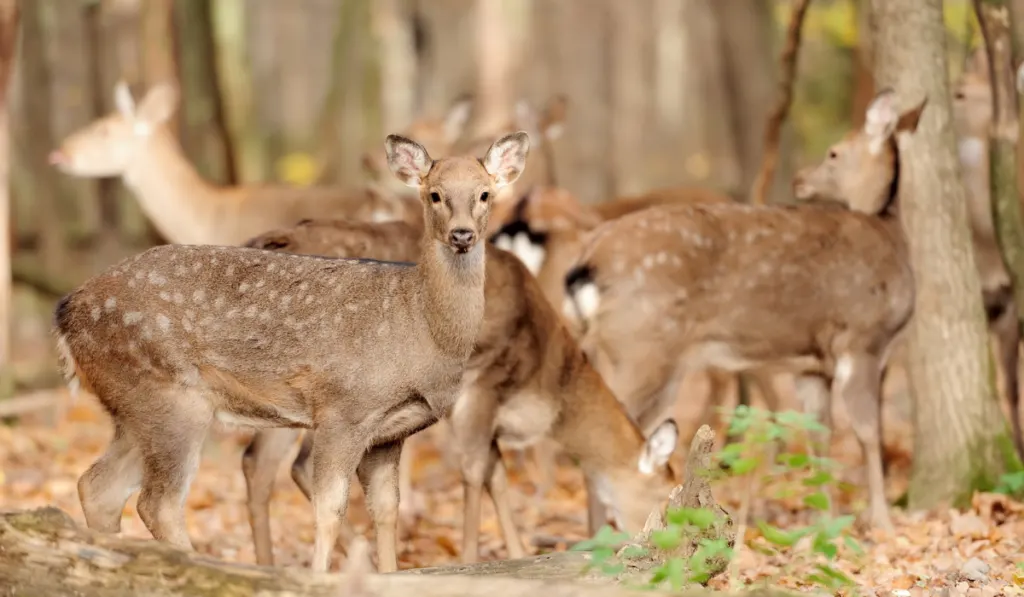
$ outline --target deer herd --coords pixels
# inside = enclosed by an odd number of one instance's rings
[[[116,264],[59,300],[54,316],[58,350],[68,383],[94,394],[113,419],[114,433],[108,449],[78,480],[80,500],[89,528],[115,533],[130,495],[140,490],[137,511],[153,537],[190,550],[183,508],[205,438],[215,422],[256,428],[242,461],[258,564],[273,565],[269,502],[279,464],[303,435],[291,476],[313,506],[315,530],[311,569],[325,571],[344,522],[353,474],[361,486],[374,524],[379,570],[396,571],[400,502],[414,495],[403,444],[440,420],[464,482],[463,562],[477,560],[482,493],[490,495],[510,558],[527,555],[514,519],[502,451],[530,448],[549,465],[556,445],[580,466],[586,479],[590,532],[607,523],[637,531],[678,480],[670,462],[680,434],[670,415],[684,377],[704,371],[711,377],[711,405],[723,400],[729,375],[748,375],[772,410],[781,406],[772,382],[776,374],[791,375],[800,405],[829,425],[833,397],[844,402],[864,454],[871,526],[892,529],[885,495],[880,428],[881,383],[892,349],[914,313],[914,279],[900,217],[898,136],[914,134],[928,98],[901,102],[890,88],[877,93],[861,126],[831,147],[822,161],[794,175],[795,204],[752,206],[700,187],[667,188],[587,206],[556,183],[551,147],[565,125],[566,101],[556,96],[541,112],[522,102],[505,128],[466,138],[473,98],[458,97],[443,118],[421,119],[362,160],[369,179],[363,187],[217,186],[196,173],[168,125],[180,101],[172,85],[154,85],[137,103],[124,83],[114,89],[116,110],[66,138],[49,160],[66,174],[84,177],[120,176],[168,242]],[[997,248],[988,203],[987,135],[991,117],[991,91],[983,64],[972,67],[955,86],[953,105],[976,257],[1012,415],[1014,441],[1022,453],[1017,374],[1019,336],[1009,278]]]

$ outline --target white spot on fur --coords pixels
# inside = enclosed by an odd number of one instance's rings
[[[238,292],[243,293],[244,293],[248,290],[250,286],[247,282],[242,282],[238,287]]]
[[[160,291],[158,297],[159,295],[159,298],[165,301],[171,301],[171,297],[169,292],[164,291]]]
[[[159,286],[164,284],[167,282],[167,278],[163,276],[156,272],[151,271],[148,275],[148,279],[150,283]]]
[[[582,318],[587,319],[592,318],[596,313],[599,307],[600,301],[599,291],[593,282],[588,282],[577,288],[574,294],[574,300],[579,314]]]
[[[386,222],[390,221],[394,218],[389,210],[380,209],[376,209],[371,212],[370,217],[370,221],[375,223]]]
[[[132,325],[142,320],[143,316],[141,312],[134,311],[125,313],[123,317],[123,321],[125,325]]]
[[[257,312],[257,309],[256,305],[249,305],[244,312],[244,317],[251,318],[255,316]]]
[[[161,313],[156,316],[156,323],[164,333],[170,330],[170,319],[164,314]]]
[[[93,320],[94,321],[98,321],[101,315],[101,309],[98,307],[94,307],[91,311],[91,316]]]
[[[175,292],[173,295],[173,302],[180,305],[184,302],[184,298],[183,294],[179,292]]]
[[[513,238],[511,252],[519,258],[520,260],[533,275],[537,275],[544,262],[546,256],[546,252],[543,246],[532,243],[526,233],[520,233]]]
[[[201,289],[194,291],[192,301],[198,304],[202,303],[205,299],[205,291]]]
[[[263,279],[259,279],[255,284],[255,288],[262,288],[265,284],[265,280]]]
[[[235,270],[235,266],[232,264],[226,268],[226,275],[230,277],[234,275]]]
[[[110,311],[116,308],[117,302],[116,297],[110,297],[105,300],[104,306],[106,310]]]
[[[644,256],[642,264],[645,269],[651,269],[654,264],[654,256],[648,254]]]

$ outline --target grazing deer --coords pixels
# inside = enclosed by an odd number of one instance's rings
[[[989,146],[993,112],[992,93],[984,47],[973,54],[969,66],[955,86],[953,94],[953,114],[954,126],[958,139],[958,154],[968,201],[967,205],[974,257],[978,269],[990,332],[996,337],[999,364],[1009,405],[1014,444],[1020,458],[1024,458],[1024,439],[1021,425],[1019,374],[1019,347],[1021,341],[1016,304],[1014,300],[1012,283],[997,241],[991,201]],[[1018,159],[1018,175],[1023,181],[1021,163]]]
[[[516,257],[491,245],[487,247],[484,320],[464,374],[462,392],[449,418],[454,444],[460,455],[465,495],[465,511],[462,562],[475,562],[478,554],[481,492],[486,488],[494,503],[510,558],[525,557],[525,550],[513,520],[506,475],[498,445],[526,446],[550,435],[595,480],[599,498],[620,528],[637,530],[672,487],[674,476],[667,463],[676,445],[678,433],[674,421],[661,421],[647,440],[587,360],[529,272]],[[397,247],[410,247],[417,235],[413,228],[402,222],[372,224],[338,221],[319,221],[265,234],[249,242],[251,246],[295,253],[342,257],[395,258]],[[245,454],[243,466],[249,490],[249,506],[258,564],[273,564],[268,504],[277,471],[299,430],[258,430]],[[315,444],[308,433],[291,470],[298,485],[309,498],[309,456]]]
[[[60,147],[49,155],[50,162],[66,173],[82,177],[120,176],[136,197],[144,213],[169,243],[235,245],[267,230],[292,225],[307,217],[355,217],[373,219],[393,217],[394,202],[387,196],[388,189],[345,189],[337,187],[295,187],[276,185],[220,186],[202,178],[187,158],[168,123],[179,103],[178,91],[169,84],[155,84],[136,105],[126,83],[118,82],[114,89],[116,111],[95,121],[64,139]],[[448,126],[454,129],[459,122],[450,114]],[[412,128],[430,130],[426,125]]]
[[[396,570],[397,472],[403,439],[445,417],[454,403],[484,315],[485,243],[480,242],[496,190],[514,181],[523,170],[529,148],[529,137],[520,131],[497,140],[483,159],[465,156],[432,160],[422,145],[392,134],[386,140],[389,167],[397,177],[420,191],[425,223],[418,264],[320,258],[237,247],[166,245],[153,248],[108,269],[60,300],[54,314],[58,345],[69,383],[79,383],[99,398],[114,420],[115,435],[106,453],[79,479],[78,489],[89,528],[117,533],[125,500],[141,485],[138,513],[154,537],[190,549],[182,504],[212,421],[255,426],[312,428],[313,436],[312,498],[316,525],[312,570],[325,571],[347,506],[350,476],[356,472],[367,496],[376,529],[380,570]]]
[[[676,396],[672,383],[678,373],[715,367],[733,372],[768,367],[795,372],[798,398],[825,423],[831,423],[829,393],[846,403],[865,456],[870,498],[869,519],[875,527],[891,529],[883,482],[880,430],[880,380],[893,340],[904,329],[914,310],[914,282],[905,239],[898,217],[897,178],[900,162],[894,135],[915,130],[925,102],[902,114],[897,112],[893,90],[884,90],[869,105],[864,126],[830,148],[824,162],[796,173],[794,187],[798,200],[827,199],[845,204],[848,209],[826,205],[803,204],[794,206],[692,205],[653,208],[609,222],[597,230],[565,280],[571,306],[586,324],[582,345],[614,392],[644,427]]]

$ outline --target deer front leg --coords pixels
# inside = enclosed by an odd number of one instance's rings
[[[370,448],[363,457],[357,468],[357,473],[365,494],[368,508],[375,524],[378,559],[378,570],[383,573],[397,571],[397,526],[400,496],[399,491],[399,464],[402,454],[402,439]]]
[[[269,510],[269,502],[274,489],[276,474],[287,451],[291,447],[300,431],[286,428],[257,429],[243,455],[242,466],[246,482],[249,520],[252,531],[257,564],[271,567],[274,563]]]
[[[315,532],[314,552],[311,567],[313,571],[326,572],[329,567],[332,548],[337,540],[347,509],[351,477],[361,461],[365,447],[362,435],[355,429],[338,421],[333,420],[318,425],[313,431],[313,490],[312,499],[314,510]]]
[[[853,428],[864,452],[870,496],[869,518],[872,526],[890,533],[893,529],[885,496],[880,434],[880,398],[881,364],[876,356],[868,354],[844,355],[837,361],[833,394],[845,400],[850,415]]]

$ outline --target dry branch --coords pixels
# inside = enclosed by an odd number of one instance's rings
[[[11,357],[11,344],[9,324],[11,320],[11,244],[9,236],[11,232],[10,219],[10,152],[7,90],[14,59],[19,17],[19,4],[17,0],[3,0],[0,4],[0,230],[6,235],[0,245],[0,327],[0,380],[5,378],[7,365]]]
[[[0,513],[0,597],[23,595],[114,597],[141,594],[159,596],[254,595],[396,597],[407,595],[426,597],[484,595],[491,597],[511,597],[543,595],[547,597],[620,597],[637,594],[634,590],[610,584],[618,580],[595,573],[582,574],[589,557],[581,552],[558,553],[518,560],[412,570],[384,575],[371,573],[364,542],[349,547],[350,560],[341,574],[320,574],[301,569],[282,569],[227,563],[155,541],[121,537],[80,528],[63,512],[52,507],[37,510]],[[708,426],[700,428],[691,446],[685,481],[671,493],[669,507],[706,507],[724,513],[713,498],[705,476],[715,436]],[[650,532],[665,525],[663,513],[654,512],[634,542],[651,550],[645,561],[631,560],[625,578],[633,579],[657,562],[659,552],[648,543]],[[660,552],[660,558],[690,556],[694,548],[685,544],[670,553]],[[724,523],[711,532],[732,541],[732,525],[726,515]],[[785,593],[764,589],[744,594],[750,597],[781,595]],[[710,594],[698,589],[680,594],[694,596]],[[647,595],[667,594],[647,591]]]
[[[797,60],[804,18],[810,4],[810,0],[793,0],[792,12],[780,61],[779,87],[780,95],[766,123],[764,147],[761,167],[755,180],[751,192],[750,202],[759,205],[765,204],[768,191],[772,184],[777,166],[782,127],[791,105],[796,74]]]

